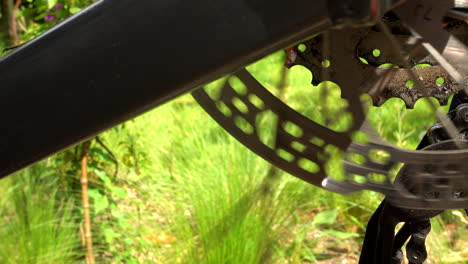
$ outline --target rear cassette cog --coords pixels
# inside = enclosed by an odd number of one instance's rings
[[[383,75],[388,67],[398,67],[390,80],[379,88],[366,86],[360,87],[362,92],[369,93],[375,105],[379,106],[392,97],[400,98],[404,101],[407,108],[413,108],[417,100],[424,97],[435,97],[441,105],[446,105],[450,96],[463,89],[447,72],[427,50],[421,49],[415,50],[413,54],[409,54],[408,61],[415,70],[416,74],[424,86],[422,90],[415,89],[414,84],[402,65],[398,61],[387,38],[384,33],[375,26],[370,28],[355,28],[347,29],[352,31],[349,44],[352,48],[353,59],[349,61],[347,67],[358,69],[360,78],[368,78],[370,72],[378,71],[378,75]],[[287,68],[297,65],[301,65],[307,68],[314,74],[312,84],[317,85],[322,81],[343,82],[332,67],[337,56],[333,51],[329,59],[323,57],[324,36],[320,35],[287,50],[288,57]],[[402,47],[414,37],[408,29],[404,26],[403,22],[391,13],[382,19]],[[468,26],[467,22],[451,19],[445,19],[444,26],[448,32],[462,43],[468,46]],[[322,73],[325,64],[331,64],[328,79],[324,79]]]
[[[347,131],[336,131],[315,122],[295,111],[267,90],[244,68],[230,76],[239,79],[247,89],[238,92],[227,80],[217,95],[202,89],[193,92],[194,98],[225,130],[254,152],[281,169],[314,185],[331,191],[344,194],[364,190],[371,190],[383,193],[394,204],[401,207],[443,209],[468,207],[468,196],[453,194],[468,189],[468,151],[463,144],[456,150],[431,150],[423,151],[405,150],[389,144],[367,129],[365,116],[360,98],[362,93],[370,93],[375,105],[380,105],[391,97],[401,97],[410,109],[418,99],[424,97],[436,97],[443,105],[452,94],[467,88],[468,61],[464,56],[468,54],[466,46],[468,36],[466,22],[446,17],[461,1],[429,1],[422,8],[438,8],[431,18],[430,28],[435,25],[440,28],[427,32],[427,26],[416,17],[408,17],[403,8],[414,8],[413,3],[422,1],[407,1],[382,19],[383,27],[356,27],[352,25],[341,25],[303,43],[305,50],[298,45],[286,50],[287,58],[286,66],[302,65],[315,74],[312,83],[316,85],[323,81],[331,80],[341,88],[341,96],[349,102],[343,111],[351,112],[353,123]],[[337,179],[326,173],[326,163],[332,158],[331,147],[345,153],[344,157],[357,154],[365,160],[358,163],[348,160],[342,160],[345,179]],[[399,182],[394,182],[391,170],[402,163],[415,174],[410,188]],[[276,120],[272,137],[274,142],[267,142],[262,134],[265,130],[260,121],[267,114]],[[353,133],[364,131],[371,137],[368,143],[353,142]],[[458,135],[463,128],[455,114],[446,118]],[[375,151],[385,153],[387,158],[383,161],[374,158]],[[427,68],[408,69],[408,63],[412,66],[420,64],[430,64]],[[384,69],[378,67],[384,63],[392,63],[391,67]],[[437,196],[426,196],[436,188]],[[444,84],[435,82],[440,77],[444,78]],[[414,88],[405,84],[409,81],[414,81]],[[396,51],[392,43],[397,43],[401,48]],[[378,57],[373,53],[377,48],[380,52]],[[361,58],[365,59],[368,64],[362,63]],[[430,165],[432,170],[423,169]],[[408,62],[402,63],[403,56]],[[443,126],[447,123],[442,122],[438,126]],[[393,34],[386,34],[385,29]],[[412,191],[417,186],[418,192]],[[441,35],[434,36],[431,32]],[[450,137],[443,140],[455,139]]]

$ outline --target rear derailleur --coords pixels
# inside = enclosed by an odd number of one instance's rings
[[[406,256],[410,264],[421,264],[427,259],[427,253],[425,244],[426,238],[431,229],[430,219],[440,214],[444,210],[428,209],[414,209],[402,208],[394,205],[385,198],[379,206],[369,221],[367,227],[359,263],[362,264],[399,264],[403,263],[403,255],[402,248],[405,242],[410,239],[406,246]],[[417,150],[447,150],[459,148],[468,148],[468,96],[461,92],[454,95],[448,115],[457,129],[459,133],[456,138],[451,138],[442,124],[438,122],[431,126],[423,139],[418,146]],[[396,177],[395,182],[406,185],[409,191],[415,194],[419,194],[417,186],[422,183],[416,182],[412,182],[411,173],[411,169],[404,165]],[[453,191],[452,195],[461,198],[467,196],[466,190]],[[436,191],[422,194],[428,198],[439,198],[440,193]],[[403,222],[404,224],[397,234],[394,234],[396,225]],[[431,166],[425,166],[425,170],[431,170]]]

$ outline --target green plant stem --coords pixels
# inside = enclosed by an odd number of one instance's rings
[[[87,254],[86,255],[86,260],[87,264],[95,264],[95,261],[93,251],[92,239],[91,224],[89,208],[88,183],[88,177],[87,173],[88,163],[88,154],[91,141],[87,141],[82,144],[81,170],[81,181],[80,179],[82,189],[82,193],[84,216],[85,220],[84,225],[85,232],[84,236],[85,240]]]

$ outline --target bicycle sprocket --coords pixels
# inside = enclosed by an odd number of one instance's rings
[[[219,92],[213,94],[201,88],[192,94],[200,105],[227,131],[250,149],[268,161],[287,172],[321,188],[340,193],[349,193],[368,189],[383,193],[396,205],[403,207],[444,209],[451,208],[468,208],[468,196],[452,194],[461,190],[468,190],[468,150],[416,151],[402,149],[388,144],[368,128],[360,97],[364,93],[370,94],[375,105],[379,106],[391,97],[403,98],[407,107],[411,108],[417,100],[423,97],[435,97],[444,105],[453,93],[467,89],[468,71],[467,49],[468,31],[466,22],[460,19],[466,14],[465,1],[445,1],[427,0],[423,1],[404,1],[371,26],[363,25],[361,21],[357,24],[348,21],[286,50],[286,66],[303,65],[312,72],[314,86],[330,79],[341,88],[341,95],[348,103],[343,111],[352,114],[352,124],[344,131],[335,130],[311,120],[297,112],[273,95],[244,68],[236,72],[229,78],[238,78],[246,88],[242,91],[235,89],[227,80]],[[401,163],[410,168],[422,168],[414,174],[420,191],[411,193],[408,186],[393,181],[392,171]],[[337,151],[344,152],[344,179],[339,179],[327,173],[327,163]],[[451,140],[462,128],[453,124],[453,118],[438,116],[441,120],[440,125],[449,131],[447,140]],[[268,114],[274,121],[273,144],[265,139],[262,121]],[[353,142],[354,134],[359,131],[368,134],[370,141],[363,143]],[[438,195],[429,197],[423,195],[433,191],[436,187]],[[360,157],[360,163],[346,158],[353,155]],[[382,160],[375,157],[376,152],[383,153],[386,158]],[[422,169],[429,164],[434,167],[430,171]],[[413,69],[414,65],[425,64],[422,68]],[[390,67],[384,68],[378,67],[388,62]],[[453,19],[456,10],[458,19]],[[437,81],[441,77],[444,83]]]

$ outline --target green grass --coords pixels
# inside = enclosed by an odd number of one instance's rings
[[[73,215],[73,201],[60,199],[55,185],[54,177],[40,165],[36,165],[31,168],[11,176],[2,181],[2,194],[0,202],[0,215],[3,221],[0,230],[2,241],[0,248],[0,263],[23,264],[77,263],[82,255],[78,249],[82,246],[79,237],[79,226]]]
[[[119,160],[120,168],[113,184],[125,190],[127,197],[115,199],[116,207],[111,211],[121,213],[118,217],[109,212],[93,217],[94,241],[99,263],[285,263],[339,263],[346,256],[349,263],[356,263],[367,221],[383,197],[378,193],[366,191],[346,196],[336,194],[317,188],[276,169],[232,138],[205,113],[190,96],[186,95],[103,134],[103,139]],[[59,168],[52,167],[43,162],[0,181],[0,216],[3,221],[1,228],[0,263],[37,264],[85,263],[79,228],[83,220],[79,201],[70,197],[79,197],[79,193],[63,193],[61,180],[77,183],[77,179],[65,174],[71,161]],[[346,103],[338,86],[328,83],[329,92],[324,104],[320,95],[323,85],[316,87],[310,85],[312,74],[304,67],[296,66],[289,70],[283,100],[300,113],[319,124],[326,124],[330,117],[341,116],[330,124],[329,128],[338,131],[346,131],[350,124],[350,116],[342,111]],[[388,141],[403,148],[414,149],[435,118],[427,102],[419,101],[413,110],[407,110],[401,99],[391,99],[379,108],[369,107],[368,117],[375,130]],[[468,254],[464,224],[465,218],[452,212],[446,212],[432,220],[433,230],[428,239],[429,263],[467,263]],[[277,95],[282,65],[282,54],[278,53],[249,66],[248,70],[268,89]],[[334,150],[335,158],[327,165],[327,173],[338,178],[343,177],[341,161],[343,153]],[[114,226],[115,242],[106,244],[103,240],[103,226]],[[92,188],[100,188],[98,179],[90,173]],[[113,174],[114,166],[109,164],[103,170]],[[271,128],[267,127],[261,132],[268,138]],[[209,85],[213,89],[220,85],[219,81]],[[109,247],[118,249],[109,254]],[[271,116],[265,115],[265,125]],[[5,47],[0,42],[0,51]],[[59,160],[57,155],[50,160]]]
[[[126,124],[126,133],[141,135],[141,152],[148,152],[146,166],[137,178],[154,189],[147,194],[157,207],[164,208],[164,213],[157,215],[161,224],[153,228],[165,234],[169,234],[175,238],[175,242],[166,244],[162,250],[159,244],[154,249],[159,250],[161,262],[168,263],[299,263],[332,257],[332,253],[322,254],[346,242],[342,254],[356,258],[366,222],[382,198],[380,194],[367,192],[346,196],[336,195],[309,185],[281,172],[271,191],[266,196],[261,193],[262,182],[268,179],[269,164],[256,156],[228,135],[197,106],[189,96],[185,96]],[[428,104],[422,101],[418,102],[414,110],[406,110],[403,102],[399,99],[391,99],[382,107],[369,109],[369,117],[377,132],[393,143],[406,148],[415,148],[425,131],[425,127],[436,121]],[[311,74],[306,70],[295,66],[289,77],[286,101],[294,108],[311,119],[321,123],[325,118],[321,113],[323,105],[319,105],[318,88],[310,85]],[[280,71],[280,55],[274,55],[247,68],[269,89],[275,93]],[[443,236],[441,227],[447,224],[446,220],[439,218],[430,239],[430,247],[438,250],[430,258],[437,263],[448,263],[455,250],[450,249],[447,243],[434,243],[435,238]],[[333,115],[344,102],[340,102],[339,91],[334,90],[327,109]],[[323,224],[314,223],[315,216],[321,212],[331,212],[335,213],[331,221]],[[107,134],[109,143],[121,137],[116,131]],[[347,124],[343,121],[332,128],[338,130]],[[147,217],[146,221],[150,222],[152,217]]]
[[[120,260],[114,255],[105,256],[102,248],[102,263],[311,263],[328,260],[330,264],[347,255],[351,264],[357,259],[366,223],[382,198],[380,194],[368,191],[346,196],[338,195],[312,186],[272,167],[230,136],[199,107],[188,94],[107,132],[101,136],[120,162],[120,168],[114,183],[126,190],[127,198],[118,200],[118,205],[129,227],[113,230],[121,237],[110,246],[126,249],[137,260],[133,262]],[[70,202],[59,200],[51,186],[27,191],[26,201],[37,201],[31,204],[17,199],[23,197],[13,191],[28,186],[27,175],[23,175],[24,180],[14,184],[15,178],[1,183],[0,188],[5,194],[0,209],[17,218],[17,222],[6,222],[3,233],[6,241],[0,249],[0,256],[22,256],[25,260],[7,259],[12,263],[70,263],[85,251],[74,244],[58,249],[54,243],[65,243],[62,237],[74,237],[78,234],[68,210]],[[368,109],[368,116],[376,131],[391,142],[405,148],[415,148],[425,131],[425,126],[431,125],[435,119],[429,106],[421,100],[413,110],[406,110],[401,99],[391,99],[382,107]],[[295,109],[312,120],[322,124],[331,116],[337,115],[346,103],[340,96],[339,88],[332,85],[326,105],[320,104],[320,87],[310,86],[311,74],[302,67],[294,67],[289,74],[284,100]],[[443,229],[448,224],[460,225],[461,219],[449,212],[434,220],[434,230],[429,239],[430,263],[464,263],[456,261],[468,256],[463,243],[445,233]],[[276,54],[247,67],[270,91],[277,94],[281,64],[281,54]],[[38,226],[45,223],[50,225],[47,230],[28,234],[25,220],[32,217]],[[331,124],[330,129],[345,131],[350,119],[345,116]],[[341,169],[337,162],[329,165],[329,174],[339,174]],[[25,241],[15,255],[11,246],[20,238]],[[63,256],[63,260],[40,261],[40,256],[55,257]],[[36,171],[28,169],[23,174],[41,175]],[[24,207],[29,212],[27,217],[20,212]],[[48,195],[49,199],[40,199],[34,196]],[[49,230],[61,230],[52,236]],[[221,82],[210,85],[214,90]],[[454,229],[464,235],[463,228]],[[106,170],[112,171],[114,167],[110,164]],[[28,239],[35,247],[29,248]],[[99,229],[99,224],[95,223],[94,229]],[[15,232],[9,230],[24,230]]]

